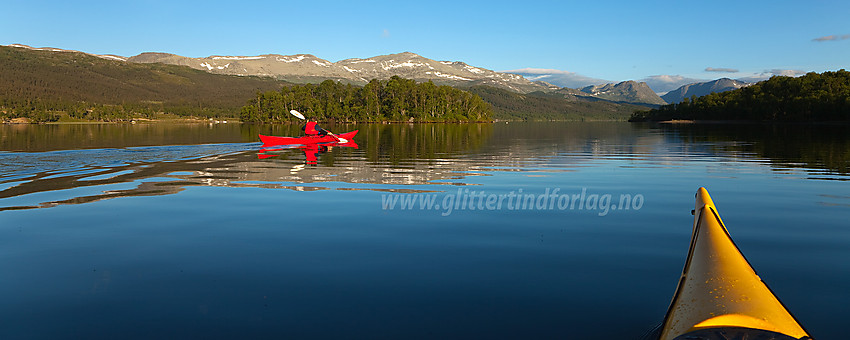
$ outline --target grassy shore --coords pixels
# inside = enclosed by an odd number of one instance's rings
[[[239,117],[204,118],[188,116],[182,116],[171,114],[161,113],[155,115],[151,118],[141,116],[115,121],[98,121],[73,118],[66,114],[60,114],[58,120],[53,122],[37,122],[27,118],[16,118],[4,120],[0,123],[7,124],[125,124],[148,123],[240,123]]]

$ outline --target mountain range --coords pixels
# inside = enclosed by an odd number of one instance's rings
[[[712,82],[686,85],[667,94],[662,99],[645,82],[629,81],[588,86],[578,89],[557,86],[543,81],[532,81],[519,74],[498,72],[470,65],[460,61],[437,61],[409,52],[364,58],[355,58],[332,62],[307,54],[286,55],[270,54],[255,56],[212,56],[200,58],[186,57],[168,53],[146,52],[129,58],[110,54],[103,55],[89,54],[100,58],[129,63],[155,63],[185,66],[215,74],[269,77],[294,83],[318,83],[328,79],[362,86],[372,79],[387,79],[395,75],[418,81],[431,81],[439,85],[448,85],[461,88],[469,88],[481,85],[491,86],[523,94],[538,92],[563,96],[568,99],[580,98],[587,101],[606,101],[642,105],[652,107],[678,101],[686,97],[723,91],[739,87],[743,84],[730,79],[722,79]],[[59,52],[83,52],[50,48],[36,48],[20,44],[8,45],[12,47]]]
[[[678,103],[682,101],[686,98],[690,98],[693,96],[700,97],[714,92],[718,93],[733,90],[751,85],[752,84],[727,78],[722,78],[713,81],[689,84],[682,86],[675,90],[669,92],[661,97],[661,98],[668,103]]]
[[[404,53],[385,55],[363,59],[357,58],[332,62],[307,54],[283,56],[274,54],[257,56],[212,56],[204,58],[192,58],[163,53],[144,53],[127,59],[128,62],[143,63],[162,63],[188,66],[197,69],[220,74],[266,76],[297,83],[318,82],[327,79],[348,83],[363,85],[372,79],[387,79],[394,75],[418,81],[431,81],[436,84],[467,88],[480,85],[492,86],[524,94],[535,92],[563,92],[592,99],[624,103],[654,105],[667,104],[644,83],[629,81],[588,87],[576,92],[572,89],[559,87],[543,81],[531,81],[520,75],[509,73],[503,73],[469,65],[459,61],[435,61],[410,52]]]
[[[541,81],[530,81],[521,75],[499,72],[469,65],[460,61],[435,61],[410,52],[378,56],[364,59],[356,58],[332,62],[308,54],[286,55],[271,54],[256,56],[212,56],[201,58],[186,57],[168,53],[146,52],[129,58],[113,55],[92,55],[105,59],[134,63],[158,63],[185,66],[215,74],[270,77],[294,83],[318,83],[327,79],[364,86],[370,79],[387,79],[394,75],[418,81],[431,81],[439,85],[449,85],[461,88],[467,88],[483,85],[504,89],[523,94],[535,92],[565,92],[592,100],[604,100],[613,102],[658,105],[665,103],[645,84],[632,81],[603,85],[596,89],[585,89],[577,92]],[[14,47],[57,52],[79,52],[52,48],[35,48],[15,43]]]
[[[583,92],[598,98],[611,101],[622,101],[626,98],[625,102],[636,104],[640,104],[663,105],[667,103],[653,91],[646,83],[633,81],[626,81],[615,84],[609,83],[610,84],[589,86],[579,89]]]
[[[224,75],[185,66],[156,63],[134,63],[117,56],[97,56],[76,51],[0,46],[0,122],[99,121],[118,121],[136,118],[155,119],[168,119],[174,117],[210,118],[233,117],[248,103],[253,103],[261,96],[280,91],[282,87],[293,88],[295,84],[271,77]],[[636,110],[644,110],[645,106],[620,103],[591,98],[584,95],[570,97],[553,92],[534,91],[526,94],[495,86],[475,85],[463,89],[480,97],[492,107],[494,120],[625,120]],[[349,84],[329,86],[360,92],[357,88]],[[327,88],[326,83],[312,88]],[[381,85],[390,84],[385,79]]]
[[[387,79],[394,75],[418,81],[431,81],[436,84],[466,87],[478,85],[487,85],[503,88],[522,93],[549,90],[545,85],[534,83],[518,75],[498,72],[476,67],[457,61],[436,61],[408,52],[362,59],[357,58],[331,62],[309,54],[287,55],[288,56],[272,54],[257,56],[213,56],[202,58],[192,58],[164,53],[144,53],[127,59],[128,62],[141,63],[158,63],[182,65],[217,74],[267,76],[296,83],[319,82],[328,79],[358,85],[364,85],[372,79]]]
[[[732,90],[758,82],[760,79],[739,79],[735,80],[727,78],[712,80],[705,80],[675,76],[656,75],[645,78],[637,82],[644,82],[662,98],[667,103],[677,103],[693,95],[700,96],[709,94],[713,92],[721,92]],[[528,79],[538,82],[551,82],[556,89],[562,86],[594,92],[593,88],[600,89],[606,86],[616,84],[605,80],[589,77],[573,72],[550,69],[525,68],[505,72],[522,75]],[[653,96],[646,96],[644,100],[648,103],[654,102],[659,103]],[[608,92],[609,97],[614,92]]]

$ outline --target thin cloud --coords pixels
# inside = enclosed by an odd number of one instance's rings
[[[807,73],[808,72],[800,70],[778,69],[770,69],[772,70],[767,70],[763,73],[768,73],[773,75],[782,76],[789,76],[794,77],[803,75]]]
[[[818,42],[833,41],[837,41],[850,39],[850,34],[847,34],[843,35],[832,35],[820,37],[812,39],[812,41]]]
[[[745,77],[738,79],[746,82],[755,83],[761,81],[766,80],[773,76],[784,76],[795,77],[804,75],[808,72],[802,70],[780,69],[772,69],[768,70],[764,70],[763,72],[755,74],[749,77]]]
[[[381,37],[384,38],[388,38],[390,37],[390,33],[388,29],[384,29],[382,32]]]
[[[708,81],[704,79],[689,78],[679,75],[654,75],[641,79],[640,81],[644,82],[655,92],[660,95],[662,95],[668,92],[679,88],[684,85]]]
[[[586,76],[573,72],[554,69],[528,68],[510,70],[501,72],[522,75],[527,79],[533,81],[544,81],[562,87],[575,88],[579,88],[592,85],[606,84],[612,82],[610,81]]]
[[[705,68],[706,73],[707,72],[713,72],[732,73],[736,73],[740,71],[738,69],[728,68],[720,68],[709,67]]]

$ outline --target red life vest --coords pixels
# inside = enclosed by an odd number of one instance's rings
[[[309,121],[306,124],[305,130],[304,131],[306,135],[318,135],[319,133],[316,129],[317,122]]]

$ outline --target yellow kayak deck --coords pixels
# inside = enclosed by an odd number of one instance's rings
[[[731,238],[721,219],[711,198],[705,188],[699,188],[696,194],[693,228],[689,252],[680,281],[662,325],[660,340],[674,339],[683,335],[697,336],[714,330],[727,331],[746,329],[778,333],[794,339],[809,339],[809,335],[755,272]]]

